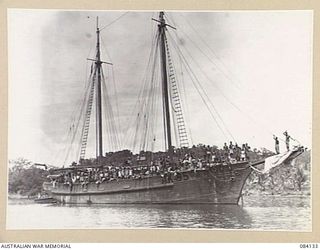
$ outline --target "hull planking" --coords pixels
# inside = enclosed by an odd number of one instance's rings
[[[180,204],[184,203],[193,204],[209,203],[216,204],[238,204],[242,189],[248,176],[249,176],[252,170],[246,161],[229,165],[216,165],[206,169],[190,170],[181,172],[172,177],[172,181],[164,183],[164,179],[159,175],[146,177],[138,179],[120,179],[111,181],[107,181],[99,184],[94,183],[90,183],[86,185],[74,184],[71,187],[69,184],[57,183],[54,188],[52,183],[44,183],[44,189],[55,199],[59,202],[66,204],[176,204]]]

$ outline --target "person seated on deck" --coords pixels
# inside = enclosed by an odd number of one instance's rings
[[[83,188],[86,189],[88,188],[89,180],[89,178],[87,174],[84,179]]]
[[[191,168],[194,169],[197,167],[197,161],[198,163],[197,159],[193,158],[192,157],[191,164]]]
[[[173,175],[171,171],[168,171],[167,176],[167,182],[169,183],[173,182],[172,175]]]
[[[126,167],[122,167],[124,168],[123,172],[124,174],[124,178],[127,179],[128,177],[128,168]]]
[[[121,169],[122,179],[126,178],[125,171],[125,167],[121,167]]]
[[[231,163],[232,164],[236,162],[236,160],[233,156],[233,153],[230,153],[228,159],[228,163]]]
[[[72,182],[71,174],[70,172],[66,173],[65,177],[66,183],[66,184],[70,185],[71,181]]]
[[[128,173],[129,178],[132,178],[133,174],[133,172],[132,168],[129,168]]]
[[[183,162],[182,159],[178,159],[177,165],[177,169],[181,170],[183,166]]]
[[[118,172],[117,167],[114,167],[114,169],[112,169],[112,176],[116,181],[118,177]]]
[[[188,169],[190,164],[191,164],[191,163],[189,159],[189,155],[187,154],[186,154],[183,160],[183,165],[185,169]]]
[[[76,173],[72,173],[71,180],[72,178],[72,183],[75,184],[77,179],[76,176],[77,178]]]
[[[121,169],[117,169],[117,178],[120,179],[122,178],[122,174]]]
[[[102,177],[100,172],[97,172],[95,176],[95,182],[96,184],[100,184],[102,180]]]
[[[211,162],[214,163],[217,161],[217,153],[215,152],[213,152],[211,156]]]
[[[64,173],[63,178],[63,182],[64,184],[68,184],[68,178],[67,173]]]
[[[148,176],[150,173],[149,169],[147,168],[149,167],[145,167],[143,174],[144,176]]]
[[[156,166],[156,172],[159,173],[160,173],[160,164],[159,162]]]
[[[196,168],[195,166],[194,171],[195,173],[198,168],[199,170],[202,169],[203,163],[202,165],[202,160],[200,159],[199,158],[196,164]]]
[[[111,181],[112,177],[112,175],[111,170],[109,170],[105,173],[105,177],[107,181]]]
[[[161,183],[164,184],[167,182],[167,173],[161,173],[160,177],[161,175]]]
[[[206,154],[206,159],[209,163],[211,161],[212,157],[211,158],[212,154],[209,144],[207,147]]]
[[[105,180],[104,177],[104,173],[102,170],[99,174],[99,180],[101,183]]]

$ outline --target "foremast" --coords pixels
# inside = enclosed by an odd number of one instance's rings
[[[98,164],[103,156],[103,135],[102,129],[103,125],[102,118],[102,78],[103,74],[102,69],[102,64],[108,64],[112,65],[112,63],[101,61],[100,44],[100,32],[98,18],[97,16],[96,23],[96,53],[94,59],[88,58],[87,60],[93,61],[93,64],[91,68],[90,85],[90,90],[86,106],[86,110],[85,114],[84,123],[82,129],[81,137],[80,162],[85,158],[86,149],[89,131],[90,123],[90,118],[92,110],[92,106],[95,96],[96,114],[96,121],[95,119],[96,127],[96,156]],[[94,64],[94,69],[92,68]]]

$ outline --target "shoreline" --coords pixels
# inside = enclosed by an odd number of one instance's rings
[[[267,193],[243,194],[242,196],[243,198],[248,197],[287,197],[311,197],[311,193],[309,192],[307,193],[296,193],[278,194],[265,194]],[[33,197],[21,196],[13,195],[9,194],[7,197],[7,200],[15,201],[33,201],[38,197]]]

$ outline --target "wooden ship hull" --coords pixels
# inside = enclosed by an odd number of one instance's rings
[[[214,204],[238,204],[242,189],[248,176],[250,175],[252,169],[247,162],[241,162],[229,165],[223,165],[221,164],[213,166],[208,169],[202,169],[183,171],[172,177],[172,181],[164,183],[164,179],[159,175],[146,177],[139,179],[121,179],[108,181],[98,184],[94,183],[90,183],[86,185],[77,184],[69,185],[70,184],[56,183],[55,188],[52,183],[44,183],[44,189],[55,199],[59,202],[65,204],[173,204],[175,203],[180,204],[184,203],[193,204],[209,203]]]

